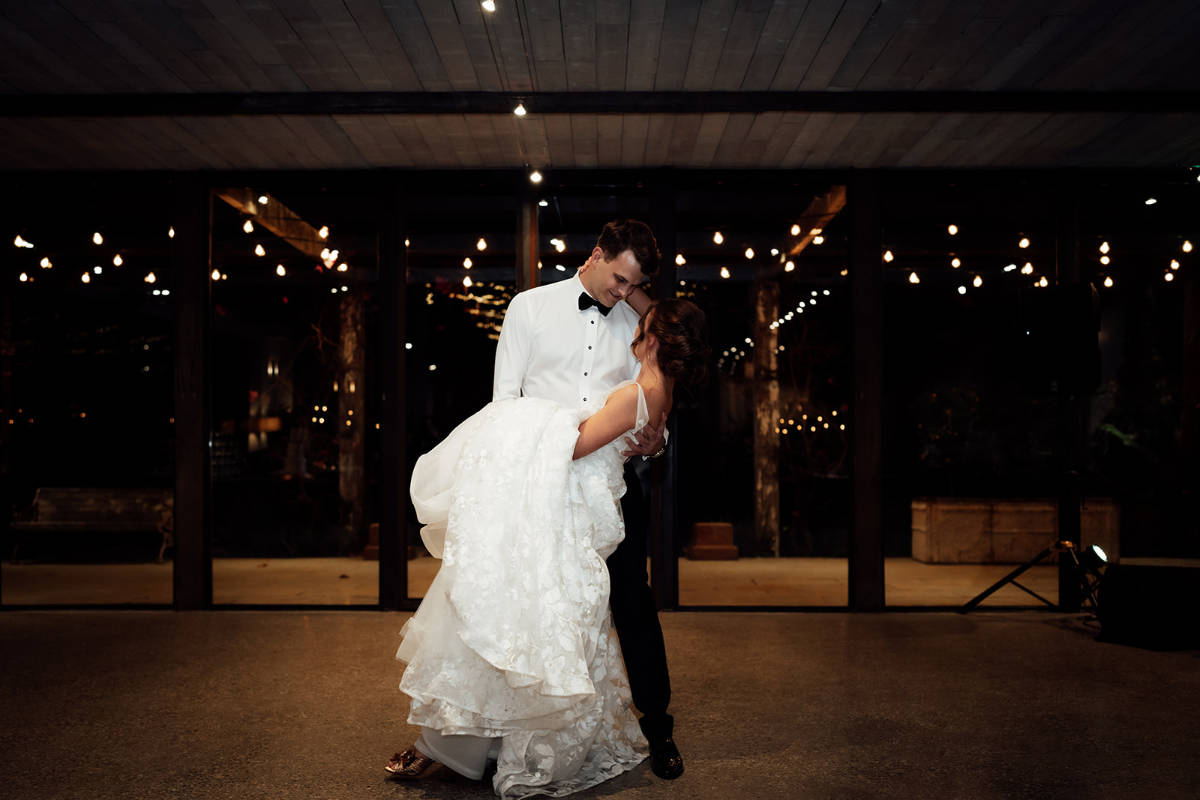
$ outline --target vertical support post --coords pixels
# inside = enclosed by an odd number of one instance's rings
[[[1058,538],[1080,546],[1082,491],[1081,474],[1088,401],[1087,383],[1090,372],[1087,368],[1096,347],[1096,336],[1092,321],[1090,288],[1081,284],[1078,235],[1078,210],[1072,187],[1064,187],[1058,197],[1056,244],[1057,313],[1062,325],[1056,371],[1058,409],[1059,487],[1057,500]],[[1058,560],[1059,608],[1064,611],[1079,611],[1083,598],[1077,565],[1068,553],[1060,552]]]
[[[540,276],[537,265],[538,259],[539,223],[537,198],[532,194],[526,193],[521,201],[516,240],[516,292],[536,287],[540,282]]]
[[[175,232],[171,250],[175,287],[175,413],[176,467],[174,498],[174,605],[177,610],[197,610],[212,606],[212,569],[210,515],[211,488],[209,439],[211,434],[210,371],[210,293],[212,194],[205,180],[197,176],[183,176],[173,186],[173,225]]]
[[[338,371],[338,414],[336,418],[338,455],[338,487],[342,506],[343,546],[357,548],[364,543],[366,482],[365,467],[365,390],[366,307],[364,292],[358,287],[351,293],[343,295],[339,303]]]
[[[755,497],[754,502],[755,537],[759,554],[779,557],[780,551],[779,437],[777,423],[780,405],[777,356],[778,334],[772,323],[779,317],[781,287],[777,279],[768,275],[758,275],[751,288],[753,310],[752,333],[755,344],[753,356],[753,395],[755,414],[753,448]]]
[[[849,224],[849,268],[852,297],[851,301],[853,370],[852,448],[853,456],[852,485],[853,511],[849,550],[849,607],[858,611],[879,611],[884,607],[882,453],[883,289],[881,204],[879,178],[875,172],[859,172],[852,175],[848,188]]]
[[[1197,488],[1200,484],[1200,281],[1192,268],[1176,276],[1182,283],[1180,288],[1183,294],[1183,329],[1181,395],[1181,418],[1182,427],[1181,448],[1183,473],[1182,478],[1183,494],[1178,499],[1180,509],[1195,508]],[[1179,531],[1194,538],[1199,534],[1195,516],[1189,514],[1193,527],[1190,532]]]
[[[380,205],[378,264],[384,301],[383,354],[381,419],[382,483],[380,494],[379,577],[379,602],[382,609],[398,609],[411,605],[407,600],[407,530],[408,479],[405,447],[406,405],[405,399],[406,361],[404,344],[407,312],[407,249],[405,245],[407,223],[403,190],[394,175],[383,187]]]
[[[650,549],[652,589],[659,609],[677,609],[679,604],[678,541],[677,447],[669,446],[660,461],[666,462],[656,471],[651,493]],[[661,255],[659,274],[655,277],[653,295],[658,298],[671,298],[676,295],[677,271],[674,259],[677,247],[674,188],[669,180],[664,179],[655,186],[651,202],[651,223]],[[672,416],[667,426],[671,442],[678,443],[678,428],[676,419]]]

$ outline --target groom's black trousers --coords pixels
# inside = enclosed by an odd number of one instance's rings
[[[670,699],[670,684],[663,636],[646,566],[649,513],[649,499],[634,468],[636,457],[625,464],[626,493],[621,502],[625,526],[625,538],[607,560],[611,584],[610,605],[632,691],[633,703],[642,715],[640,722],[644,734],[652,742],[672,736],[673,718],[667,712]]]

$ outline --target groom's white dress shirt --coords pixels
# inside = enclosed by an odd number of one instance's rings
[[[636,378],[640,366],[630,350],[639,316],[625,301],[618,302],[605,317],[595,307],[579,310],[578,295],[585,290],[577,274],[569,279],[521,292],[512,298],[503,322],[495,360],[493,400],[523,396],[549,399],[569,408],[594,407],[604,399],[608,391],[620,382]]]

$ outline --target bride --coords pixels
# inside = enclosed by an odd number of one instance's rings
[[[417,461],[410,488],[426,547],[443,562],[421,605],[404,628],[397,658],[408,663],[399,688],[412,699],[408,722],[423,729],[415,744],[389,761],[386,771],[400,778],[422,778],[445,766],[477,781],[488,758],[496,759],[494,789],[501,798],[571,794],[631,769],[646,757],[646,744],[634,714],[622,658],[609,613],[609,577],[605,560],[625,536],[619,501],[624,492],[622,440],[670,411],[675,384],[692,384],[703,378],[708,350],[702,339],[704,313],[690,301],[666,300],[652,306],[640,322],[632,349],[641,366],[638,376],[615,387],[602,402],[571,410],[547,400],[525,397],[494,401],[459,425],[444,441]]]

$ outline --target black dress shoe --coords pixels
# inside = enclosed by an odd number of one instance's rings
[[[654,774],[665,780],[672,780],[679,777],[685,771],[682,757],[672,738],[668,737],[650,744],[650,752],[651,768]]]

